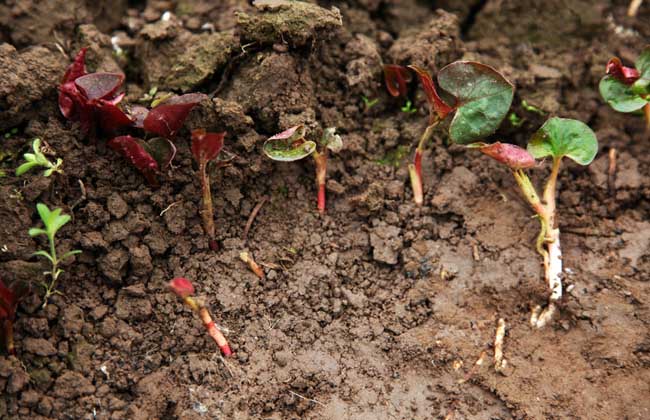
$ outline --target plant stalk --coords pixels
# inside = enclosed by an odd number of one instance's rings
[[[644,115],[645,119],[645,127],[646,135],[650,133],[650,102],[648,102],[643,108]]]
[[[321,152],[316,151],[313,155],[315,161],[316,171],[316,178],[318,190],[318,200],[317,205],[318,211],[322,214],[326,211],[326,188],[327,166],[327,161],[328,157],[327,148]]]
[[[14,333],[13,320],[7,318],[4,322],[4,326],[5,342],[7,351],[9,355],[16,355],[14,340]]]
[[[193,298],[188,296],[183,299],[186,305],[190,307],[193,311],[197,313],[212,339],[216,342],[222,353],[225,357],[232,355],[231,349],[226,339],[213,320],[207,308],[199,303]]]
[[[209,240],[209,246],[212,251],[216,251],[218,247],[215,238],[216,236],[215,231],[213,207],[209,175],[207,171],[207,160],[202,160],[199,164],[199,169],[201,180],[203,208],[200,212],[203,222],[205,232]]]
[[[423,205],[423,194],[422,171],[422,158],[426,144],[432,136],[434,128],[438,125],[438,120],[432,124],[428,125],[421,137],[416,148],[413,163],[409,165],[409,175],[414,196],[414,200],[417,205]]]
[[[50,246],[50,256],[52,260],[51,263],[52,266],[50,275],[51,279],[50,285],[44,283],[45,291],[44,301],[42,307],[42,309],[46,307],[49,299],[55,292],[56,283],[60,274],[60,270],[58,268],[59,261],[56,254],[56,250],[54,238],[53,236],[48,235],[49,242]]]

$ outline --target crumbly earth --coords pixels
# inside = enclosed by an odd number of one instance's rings
[[[615,113],[601,101],[596,86],[611,55],[630,61],[650,39],[650,5],[643,5],[636,20],[625,16],[627,0],[501,0],[475,1],[357,0],[301,4],[299,14],[288,1],[267,1],[261,11],[244,0],[111,2],[9,0],[0,11],[0,122],[4,135],[0,141],[0,276],[5,280],[30,279],[36,292],[19,305],[16,333],[17,357],[0,356],[0,419],[475,419],[650,419],[650,159],[641,118]],[[416,113],[403,113],[382,87],[381,62],[416,63],[434,69],[460,58],[480,60],[501,70],[517,87],[513,110],[523,123],[516,128],[507,120],[494,138],[522,145],[550,114],[578,118],[596,130],[601,147],[596,161],[587,169],[567,162],[560,175],[559,213],[568,291],[553,326],[534,331],[527,324],[531,307],[546,300],[540,259],[532,246],[538,227],[507,170],[480,155],[446,145],[442,128],[424,157],[425,205],[414,207],[406,169],[409,152],[426,122],[426,106],[420,93],[415,99]],[[176,139],[178,155],[157,190],[146,186],[141,175],[106,148],[103,138],[92,145],[58,112],[56,86],[71,56],[83,45],[89,45],[89,68],[120,68],[127,73],[127,100],[133,104],[151,90],[215,93],[191,114],[186,127],[228,131],[226,143],[236,160],[212,174],[219,251],[209,251],[199,215],[200,189],[185,130]],[[261,156],[264,138],[297,123],[305,123],[313,136],[326,126],[338,126],[347,148],[330,160],[327,215],[317,215],[313,163],[276,164]],[[26,236],[29,227],[37,224],[36,202],[63,208],[74,220],[60,231],[59,250],[80,249],[84,252],[64,267],[58,294],[43,309],[39,286],[45,266],[30,254],[46,244]],[[196,318],[165,287],[175,275],[190,278],[230,340],[235,356],[224,361]],[[40,137],[64,163],[65,175],[45,179],[36,171],[17,179],[12,173],[34,137]],[[506,319],[505,370],[496,372],[491,361],[497,319]],[[246,249],[265,268],[267,279],[259,280],[237,257]],[[245,241],[241,236],[252,208],[267,197]],[[608,179],[608,151],[618,149],[616,180]],[[545,163],[530,174],[539,183],[549,171]],[[116,36],[122,52],[113,53],[111,37]],[[540,111],[522,108],[523,100]],[[368,107],[362,97],[379,101]],[[484,351],[484,364],[473,367]]]

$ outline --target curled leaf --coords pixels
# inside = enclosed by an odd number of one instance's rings
[[[181,127],[192,109],[203,100],[207,98],[206,94],[196,93],[186,94],[172,97],[162,102],[154,108],[150,110],[144,119],[143,124],[143,128],[147,131],[168,138],[173,138]]]
[[[511,144],[496,142],[496,143],[480,146],[479,150],[483,153],[499,162],[504,164],[515,170],[530,168],[535,165],[535,158],[525,149],[515,145]]]
[[[170,140],[161,137],[157,137],[147,141],[139,140],[139,142],[145,150],[157,162],[160,169],[164,169],[168,167],[176,154],[176,147]]]
[[[159,169],[158,163],[144,147],[141,142],[141,140],[128,135],[113,138],[108,143],[109,147],[124,157],[144,175],[150,185],[154,186],[158,185],[156,174]]]
[[[269,138],[264,144],[263,151],[270,159],[278,161],[294,161],[299,160],[313,153],[316,149],[316,143],[312,141],[308,141],[304,139],[306,128],[302,125],[298,125],[286,130]]]
[[[428,72],[424,68],[412,65],[408,67],[413,69],[418,75],[427,99],[429,105],[430,113],[429,124],[432,124],[437,119],[442,120],[455,109],[445,103],[438,94],[434,83]]]
[[[321,141],[322,146],[323,145],[333,152],[338,153],[343,148],[343,144],[342,139],[340,135],[336,134],[336,127],[325,128]]]
[[[477,62],[465,61],[458,61],[448,65],[441,69],[438,75],[439,86],[457,99],[456,112],[449,128],[450,137],[453,142],[461,144],[467,144],[481,139],[494,133],[508,113],[514,94],[514,86],[502,75],[491,67]]]
[[[407,95],[407,83],[411,81],[412,77],[407,68],[399,65],[390,64],[383,66],[383,70],[386,87],[390,95],[394,97],[405,96]]]
[[[634,83],[640,77],[640,73],[637,69],[623,66],[621,61],[618,57],[614,57],[607,63],[606,70],[606,74],[610,75],[619,81],[627,85]]]
[[[85,58],[87,51],[88,47],[83,47],[77,54],[72,64],[68,68],[65,73],[63,78],[62,83],[63,84],[73,81],[82,76],[86,74],[85,62]]]
[[[196,162],[211,161],[217,158],[223,148],[225,132],[219,133],[211,133],[207,132],[203,129],[192,130],[192,139],[191,150]]]
[[[172,292],[178,296],[183,299],[194,294],[195,292],[194,288],[191,282],[185,278],[175,278],[169,283],[169,287]]]
[[[595,133],[584,123],[576,120],[553,117],[546,121],[544,125],[535,133],[529,142],[527,149],[534,157],[538,159],[550,156],[555,159],[559,159],[566,156],[581,165],[587,165],[593,161],[598,149],[597,139]]]

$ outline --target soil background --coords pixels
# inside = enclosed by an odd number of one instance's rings
[[[650,419],[650,158],[642,118],[613,112],[599,97],[597,86],[608,59],[616,54],[629,64],[650,38],[650,4],[644,4],[635,20],[626,16],[627,1],[539,0],[416,1],[412,0],[325,1],[260,10],[246,1],[53,1],[6,0],[0,7],[0,169],[0,275],[6,281],[32,279],[35,293],[19,305],[15,335],[18,357],[0,357],[0,418],[7,419],[508,419]],[[482,61],[502,71],[517,87],[512,110],[522,123],[516,128],[507,119],[493,138],[522,145],[551,114],[580,119],[595,130],[601,146],[596,161],[587,168],[566,162],[559,178],[559,218],[564,252],[565,284],[573,288],[562,300],[560,314],[551,327],[533,331],[528,323],[531,308],[547,297],[539,257],[532,246],[538,227],[507,170],[483,156],[445,145],[445,129],[440,129],[424,157],[425,205],[414,206],[405,165],[427,119],[424,98],[413,90],[416,113],[400,112],[403,102],[387,96],[382,84],[381,63],[418,64],[434,72],[449,62],[460,58]],[[155,86],[159,93],[199,91],[215,95],[195,109],[176,141],[178,154],[158,189],[149,188],[140,174],[105,147],[105,138],[91,144],[58,112],[56,87],[71,59],[82,46],[89,46],[88,69],[126,72],[126,102],[137,103]],[[330,159],[327,214],[317,214],[313,163],[278,164],[262,157],[261,146],[266,137],[301,122],[315,138],[324,127],[337,126],[346,149]],[[227,130],[226,145],[237,159],[212,173],[219,251],[209,251],[199,217],[200,187],[189,149],[189,129]],[[57,295],[43,309],[38,286],[46,265],[30,255],[46,243],[27,237],[28,228],[38,224],[36,202],[61,207],[74,218],[59,234],[59,249],[84,251],[65,267]],[[190,278],[226,333],[236,355],[224,361],[196,318],[165,287],[175,275]],[[64,159],[65,175],[45,179],[36,170],[18,179],[12,175],[35,136],[45,140],[51,153]],[[496,373],[491,361],[497,319],[506,319],[505,356],[508,368]],[[238,258],[246,249],[264,266],[267,278],[260,281]],[[608,152],[618,149],[618,169],[613,188],[608,188]],[[241,236],[251,211],[263,198],[267,199],[245,241]],[[530,172],[539,183],[549,172],[548,163]],[[487,356],[482,366],[471,368],[483,351]],[[370,108],[362,98],[379,100]],[[541,111],[522,107],[522,100]]]

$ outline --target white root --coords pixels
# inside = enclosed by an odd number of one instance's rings
[[[507,362],[503,356],[503,346],[506,329],[505,319],[501,318],[498,321],[495,337],[494,346],[494,362],[495,370],[498,372],[502,371],[507,366]]]
[[[545,263],[545,275],[550,292],[549,301],[547,307],[542,310],[541,306],[536,306],[532,312],[530,322],[532,327],[541,328],[548,324],[552,319],[556,311],[556,306],[555,302],[559,301],[562,297],[562,257],[560,241],[560,232],[557,228],[550,231],[550,240],[547,244],[548,257]]]

